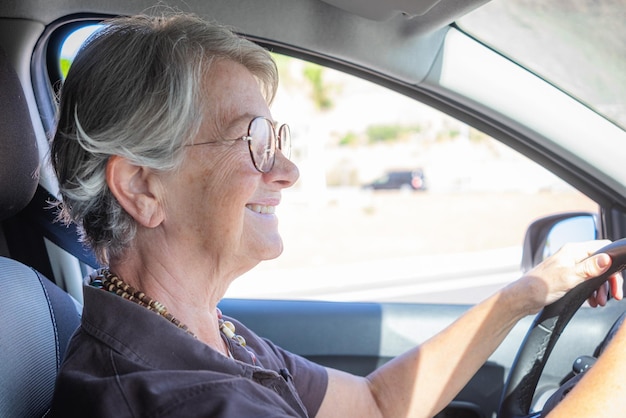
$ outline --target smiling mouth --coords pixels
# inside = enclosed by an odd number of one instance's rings
[[[255,204],[247,204],[246,207],[247,208],[254,212],[262,214],[274,214],[275,212],[276,207],[274,206],[267,206]]]

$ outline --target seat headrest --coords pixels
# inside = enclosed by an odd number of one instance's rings
[[[36,139],[24,93],[17,75],[9,61],[5,51],[0,48],[0,221],[7,218],[18,212],[28,204],[34,194],[38,183],[38,167],[39,159]]]

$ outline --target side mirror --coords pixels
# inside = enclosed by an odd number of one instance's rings
[[[588,212],[573,212],[553,215],[536,220],[528,227],[524,242],[521,266],[523,272],[526,272],[560,249],[566,242],[576,242],[592,240],[596,239],[598,235],[597,230],[596,215]]]

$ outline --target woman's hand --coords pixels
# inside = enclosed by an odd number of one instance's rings
[[[533,269],[521,278],[469,310],[446,328],[420,345],[386,363],[364,379],[335,370],[329,370],[329,383],[323,403],[318,413],[318,417],[343,416],[396,416],[431,417],[448,405],[501,343],[520,318],[530,314],[535,314],[546,305],[559,299],[569,290],[585,280],[601,275],[610,267],[611,259],[607,254],[592,255],[610,241],[593,241],[584,243],[568,245]],[[622,299],[622,277],[616,274],[610,281],[610,289],[616,299]],[[606,294],[604,286],[592,300],[594,305],[606,303]]]
[[[607,239],[580,243],[567,244],[552,256],[545,260],[512,285],[518,291],[520,296],[527,299],[529,314],[535,314],[545,306],[561,298],[566,292],[585,280],[596,277],[607,271],[611,264],[611,258],[606,254],[599,254],[592,256],[597,250],[610,243]],[[614,275],[589,298],[589,304],[594,307],[599,305],[604,306],[608,299],[609,292],[617,299],[623,299],[623,279],[620,273]]]

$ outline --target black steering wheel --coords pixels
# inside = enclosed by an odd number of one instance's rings
[[[586,299],[592,295],[611,275],[626,269],[626,237],[607,245],[595,253],[606,253],[613,259],[610,269],[601,276],[588,280],[578,285],[557,301],[547,306],[537,315],[518,352],[504,387],[498,418],[531,418],[540,416],[540,413],[529,413],[533,396],[535,392],[539,379],[553,348],[558,340],[563,330],[570,320]]]

